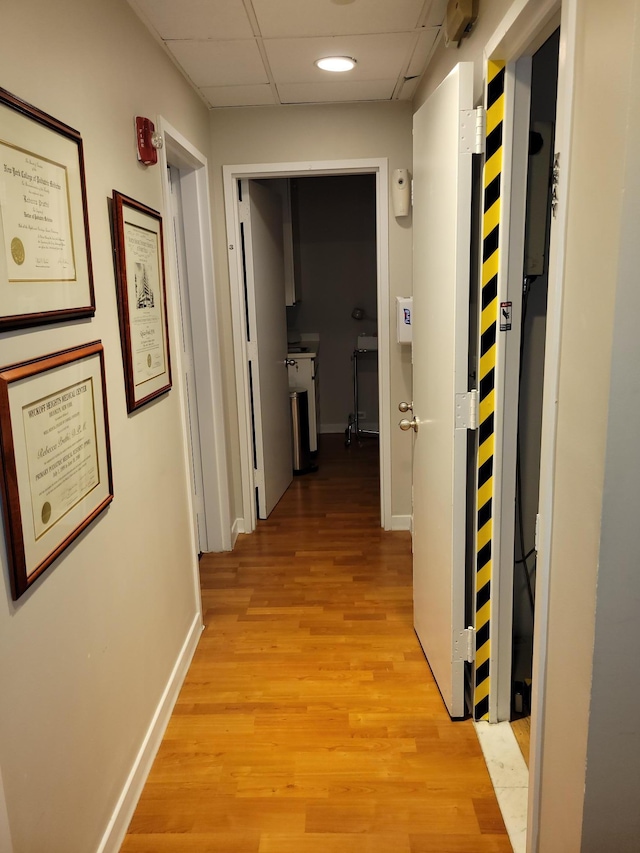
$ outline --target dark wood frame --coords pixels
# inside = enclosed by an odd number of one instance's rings
[[[168,392],[172,386],[169,330],[167,310],[167,300],[164,264],[164,249],[162,217],[159,212],[115,190],[113,190],[113,211],[117,290],[127,406],[128,413],[133,412],[152,400]],[[146,217],[156,223],[159,253],[158,264],[158,283],[161,290],[162,330],[167,382],[136,398],[136,391],[131,329],[131,319],[129,310],[130,298],[129,289],[134,284],[127,279],[127,250],[125,238],[126,209],[128,208]]]
[[[83,217],[83,224],[71,222],[72,237],[76,243],[83,237],[86,249],[86,268],[77,269],[77,278],[84,281],[83,291],[88,289],[89,304],[65,305],[59,308],[39,311],[31,311],[20,314],[0,315],[0,331],[88,317],[95,315],[95,298],[91,256],[89,223],[87,205],[83,145],[80,133],[76,130],[5,90],[0,87],[0,105],[12,109],[23,116],[25,120],[34,122],[64,137],[77,147],[78,166]],[[0,244],[0,252],[4,250]]]
[[[100,340],[28,361],[9,366],[0,370],[0,491],[2,498],[10,572],[11,587],[13,599],[18,599],[113,500],[113,488],[103,347]],[[72,527],[68,518],[66,526],[63,522],[67,516],[63,515],[49,528],[53,532],[60,525],[59,538],[52,537],[52,548],[40,562],[28,567],[25,540],[28,535],[33,535],[33,520],[23,518],[20,501],[21,491],[29,487],[24,483],[20,483],[16,458],[16,450],[20,441],[26,442],[23,431],[13,430],[11,416],[11,384],[15,383],[60,367],[90,358],[99,355],[99,366],[103,421],[104,447],[97,443],[97,453],[106,457],[106,470],[98,485],[104,481],[104,485],[95,496],[97,501],[79,524]],[[96,404],[94,421],[99,424],[100,410]]]

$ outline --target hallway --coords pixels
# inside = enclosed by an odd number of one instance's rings
[[[200,560],[205,630],[122,849],[122,853],[469,853],[509,853],[511,849],[471,721],[451,723],[412,629],[411,550],[409,533],[383,531],[379,526],[377,445],[373,440],[345,450],[341,436],[322,436],[319,472],[296,479],[272,514],[251,536],[240,536],[233,553],[207,554]]]

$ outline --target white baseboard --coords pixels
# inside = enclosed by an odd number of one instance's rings
[[[200,614],[196,613],[143,741],[96,853],[118,853],[160,745],[174,706],[202,632],[202,620]]]
[[[233,550],[239,534],[244,533],[245,529],[244,518],[236,518],[232,525],[231,534],[231,550]]]
[[[6,804],[1,769],[0,772],[0,850],[3,853],[13,853],[13,848],[9,826],[8,814]]]
[[[412,531],[412,515],[394,515],[391,519],[391,530],[398,531],[403,530]]]

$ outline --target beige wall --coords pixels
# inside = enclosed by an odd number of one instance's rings
[[[633,21],[639,4],[634,0],[619,3],[614,16],[597,0],[581,0],[578,4],[578,18],[573,133],[568,192],[568,218],[557,431],[546,690],[542,784],[540,849],[550,853],[580,849],[591,693],[605,453],[610,386],[611,350],[624,183],[624,153],[627,142],[627,111],[632,103],[637,109],[637,92],[631,88],[630,71],[633,58]]]
[[[411,108],[408,103],[395,103],[225,109],[211,111],[211,149],[210,168],[213,180],[214,228],[220,323],[222,339],[225,394],[230,440],[230,465],[233,482],[232,515],[242,515],[239,454],[237,431],[230,300],[222,183],[222,165],[372,158],[388,157],[390,174],[396,168],[412,168]],[[395,342],[395,296],[411,294],[411,256],[412,250],[410,218],[397,220],[390,214],[389,254],[391,326],[391,357],[390,361],[392,462],[392,514],[397,517],[411,514],[411,441],[397,429],[398,414],[395,406],[401,399],[410,399],[411,387],[410,353]]]
[[[640,264],[640,243],[636,235],[640,214],[640,169],[636,143],[640,129],[640,114],[637,108],[637,93],[640,89],[640,29],[639,2],[633,2],[636,12],[633,22],[627,17],[629,29],[635,28],[632,74],[623,94],[628,106],[623,181],[619,260],[615,278],[617,285],[613,338],[600,549],[598,559],[598,579],[594,651],[581,853],[596,853],[609,849],[622,853],[637,851],[640,834],[640,737],[638,661],[640,646],[638,635],[638,603],[640,599],[640,576],[637,552],[637,529],[640,516],[640,454],[637,447],[640,434],[640,339],[637,326],[640,315],[640,290],[637,283]]]
[[[193,579],[194,557],[188,508],[176,336],[173,340],[174,389],[133,416],[126,413],[108,206],[113,187],[159,210],[162,204],[160,167],[147,168],[136,163],[133,115],[163,116],[200,150],[207,151],[209,130],[207,111],[123,0],[10,0],[4,3],[0,33],[0,85],[81,131],[84,141],[90,226],[97,308],[95,319],[0,334],[1,366],[100,338],[105,348],[115,496],[113,503],[16,604],[11,601],[4,543],[0,544],[3,591],[0,598],[0,763],[14,853],[87,853],[97,848],[197,610]]]

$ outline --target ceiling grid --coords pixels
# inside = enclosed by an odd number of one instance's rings
[[[410,99],[433,51],[444,19],[446,0],[128,0],[155,38],[165,46],[172,58],[211,108],[276,104],[324,103]],[[331,55],[351,56],[358,61],[354,70],[341,74],[321,71],[314,60]]]

